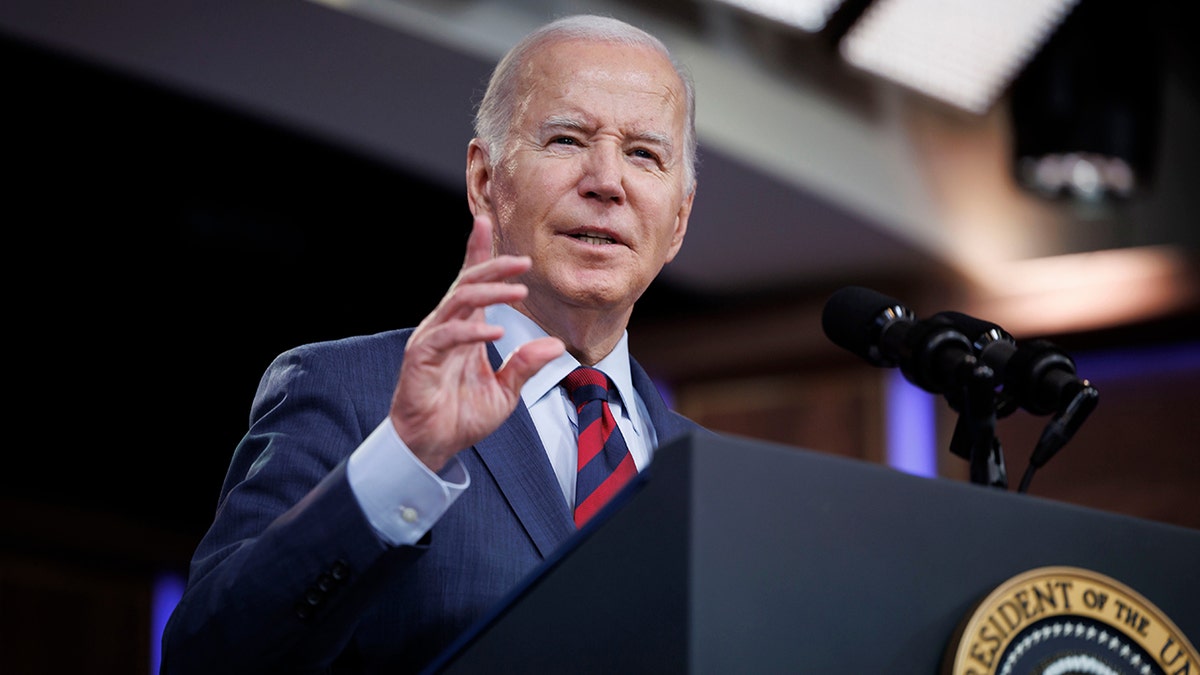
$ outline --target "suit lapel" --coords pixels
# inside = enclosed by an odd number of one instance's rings
[[[565,540],[576,532],[572,517],[532,420],[524,403],[520,401],[515,412],[494,432],[475,446],[477,453],[543,557],[547,556]],[[498,352],[489,344],[489,354],[494,368],[499,368],[501,361]]]
[[[680,419],[671,412],[654,382],[639,364],[631,356],[631,374],[634,386],[645,404],[660,445],[689,430],[687,426],[681,423]]]

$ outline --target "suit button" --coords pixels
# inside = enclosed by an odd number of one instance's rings
[[[300,620],[306,620],[312,617],[314,613],[314,609],[303,600],[295,604],[294,611]]]
[[[324,598],[324,594],[319,589],[314,586],[309,588],[306,592],[304,600],[308,605],[315,608],[320,606],[323,602]]]
[[[337,560],[331,568],[330,574],[335,581],[340,582],[344,582],[350,576],[350,570],[348,564],[343,560]]]

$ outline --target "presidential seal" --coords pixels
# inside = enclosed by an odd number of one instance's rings
[[[1112,578],[1081,568],[1056,566],[1033,569],[1018,575],[1001,584],[974,607],[952,636],[943,662],[942,675],[1200,675],[1200,660],[1194,647],[1172,621],[1143,596]]]

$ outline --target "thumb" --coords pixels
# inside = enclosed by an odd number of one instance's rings
[[[518,392],[528,380],[544,366],[565,353],[565,344],[557,337],[541,337],[526,343],[518,347],[508,356],[496,374],[498,379],[503,386],[513,392]]]

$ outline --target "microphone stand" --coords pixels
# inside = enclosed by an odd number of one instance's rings
[[[958,405],[947,395],[947,401],[959,414],[950,445],[951,452],[969,461],[969,472],[970,482],[1006,490],[1008,486],[1007,474],[1001,444],[995,433],[997,416],[994,371],[988,366],[975,362],[963,365],[971,370],[963,375],[964,384],[958,395]]]

